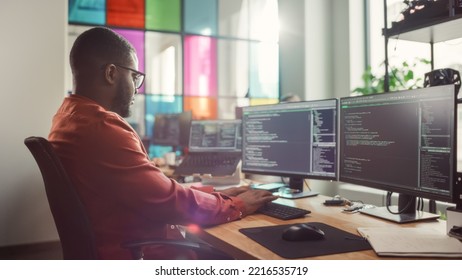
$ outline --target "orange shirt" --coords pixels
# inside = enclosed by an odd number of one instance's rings
[[[96,235],[96,241],[100,257],[104,259],[130,259],[129,251],[120,247],[121,242],[151,238],[170,239],[183,239],[182,235],[174,224],[188,225],[192,224],[203,225],[219,224],[238,219],[245,214],[244,204],[239,198],[226,196],[218,193],[208,193],[183,186],[165,176],[150,160],[137,134],[126,121],[117,114],[106,110],[91,99],[76,94],[65,99],[53,119],[49,139],[56,151],[75,186],[88,213]],[[183,258],[188,252],[158,246],[150,248],[146,254],[148,258],[168,259]]]

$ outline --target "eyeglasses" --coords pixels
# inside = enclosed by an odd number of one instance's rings
[[[135,70],[131,68],[116,64],[113,64],[116,66],[133,72],[137,75],[135,76],[134,77],[134,84],[136,89],[139,89],[142,85],[144,81],[145,77],[145,74],[139,71]]]

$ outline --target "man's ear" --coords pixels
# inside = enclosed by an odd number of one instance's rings
[[[113,64],[109,64],[105,67],[104,72],[104,78],[107,83],[111,85],[113,85],[116,83],[118,72],[116,68],[118,68]]]

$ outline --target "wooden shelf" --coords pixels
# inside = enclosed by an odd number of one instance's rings
[[[385,35],[389,38],[412,41],[426,43],[436,43],[450,40],[460,38],[462,37],[462,15],[459,14],[451,17],[447,17],[430,21],[428,23],[420,24],[416,26],[397,28],[393,28],[387,29],[387,34]]]

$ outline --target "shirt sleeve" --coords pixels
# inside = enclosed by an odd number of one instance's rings
[[[182,186],[175,181],[167,177],[150,161],[143,148],[140,139],[128,124],[114,116],[113,118],[107,118],[102,122],[95,126],[87,144],[89,152],[87,160],[93,164],[86,171],[90,177],[96,179],[99,194],[118,201],[123,205],[155,222],[160,222],[180,224],[188,224],[193,223],[203,225],[209,225],[218,224],[238,219],[245,215],[245,207],[241,199],[237,197],[231,197],[215,192],[206,192]]]

